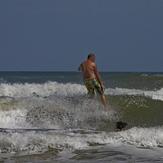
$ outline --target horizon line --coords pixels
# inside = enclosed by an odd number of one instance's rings
[[[69,71],[65,70],[66,71],[60,70],[62,71],[58,70],[57,71],[49,70],[50,71],[45,70],[41,71],[42,70],[20,70],[22,71],[18,70],[4,70],[0,71],[1,72],[46,72],[44,73],[49,72],[55,72],[53,73],[57,72],[55,73],[59,72],[62,73],[62,72],[66,73],[65,72],[69,73],[70,72],[76,73],[80,73],[80,71],[71,71],[67,70]],[[98,71],[101,73],[163,73],[163,71]]]

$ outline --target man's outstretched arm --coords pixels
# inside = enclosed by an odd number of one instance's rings
[[[103,83],[101,79],[100,75],[97,69],[96,65],[95,64],[94,70],[96,77],[96,78],[100,84],[102,88],[103,86],[104,88]]]
[[[81,71],[81,68],[82,64],[80,64],[79,68],[78,66],[78,71]]]
[[[82,62],[78,68],[78,71],[83,71],[83,64]]]

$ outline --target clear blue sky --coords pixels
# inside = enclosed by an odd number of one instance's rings
[[[21,71],[25,70],[54,71],[76,71],[79,63],[86,57],[89,52],[94,52],[97,56],[97,65],[101,71],[163,71],[163,0],[0,0],[0,71],[5,70],[17,70]]]

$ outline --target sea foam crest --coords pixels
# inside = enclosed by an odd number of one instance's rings
[[[55,82],[47,82],[43,84],[31,83],[33,84],[28,83],[22,84],[14,83],[16,84],[10,84],[4,83],[0,84],[0,96],[19,97],[26,97],[34,95],[44,96],[43,97],[52,95],[63,96],[68,96],[68,97],[84,95],[88,92],[87,91],[84,85],[79,84],[65,83],[66,84]],[[162,100],[163,102],[163,88],[159,90],[154,91],[144,90],[135,89],[119,88],[106,88],[105,93],[105,94],[110,95],[139,95],[152,98],[153,99],[158,100]]]
[[[90,132],[86,134],[74,132],[70,130],[57,132],[37,132],[33,131],[21,133],[8,133],[0,134],[0,153],[4,153],[17,152],[25,151],[29,153],[35,153],[42,151],[42,152],[47,151],[51,148],[62,150],[65,149],[75,150],[76,149],[86,149],[90,147],[90,145],[95,144],[108,145],[106,144],[113,145],[119,145],[126,144],[133,145],[137,147],[150,148],[162,147],[163,145],[163,131],[162,127],[156,128],[135,128],[137,127],[121,132],[113,132],[109,133],[105,132],[93,133],[95,132]]]
[[[81,95],[86,93],[86,90],[84,86],[79,84],[75,84],[67,83],[66,84],[54,82],[47,82],[43,84],[38,84],[34,83],[30,84],[31,83],[19,84],[21,83],[9,84],[0,84],[0,96],[20,97],[24,97],[34,95],[32,94],[36,94],[42,96],[58,95],[65,96]]]
[[[163,88],[159,89],[161,90],[153,91],[148,91],[136,89],[119,88],[114,88],[116,89],[109,88],[111,89],[106,89],[105,92],[106,94],[111,95],[138,95],[142,96],[149,97],[155,100],[159,100],[163,101]]]

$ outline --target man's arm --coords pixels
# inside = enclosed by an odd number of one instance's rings
[[[78,68],[78,71],[83,71],[83,64],[82,62]]]
[[[100,76],[99,72],[98,72],[96,64],[94,66],[94,72],[97,80],[100,84],[102,88],[103,87],[103,83]]]
[[[81,71],[81,63],[79,67],[78,66],[78,71]]]

